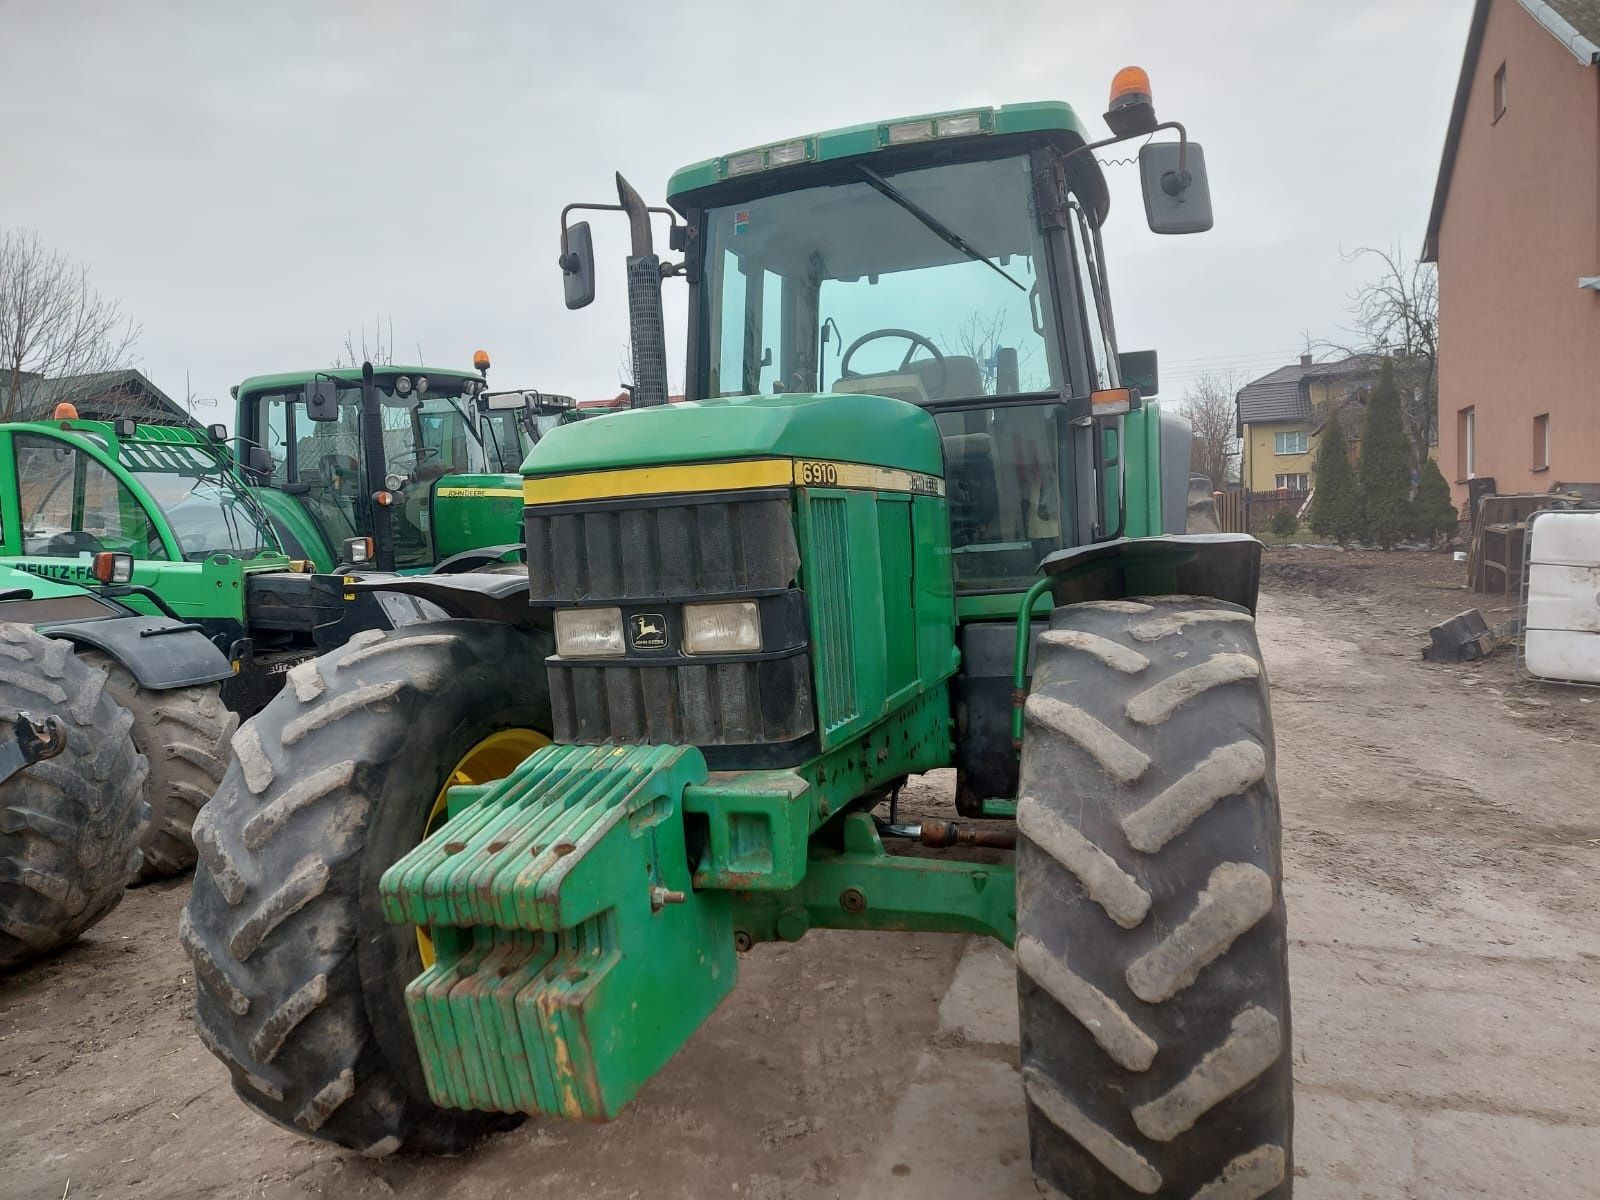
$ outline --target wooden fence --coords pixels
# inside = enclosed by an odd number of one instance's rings
[[[1310,492],[1282,490],[1249,493],[1244,502],[1244,523],[1237,531],[1241,532],[1258,533],[1266,530],[1274,515],[1285,507],[1298,515],[1305,505]]]

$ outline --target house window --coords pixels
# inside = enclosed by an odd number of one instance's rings
[[[1275,490],[1285,490],[1299,492],[1307,491],[1309,487],[1308,473],[1280,473],[1275,476]]]
[[[1476,477],[1475,466],[1475,408],[1470,407],[1458,410],[1457,421],[1457,481],[1465,481]]]
[[[1292,454],[1302,454],[1307,452],[1307,431],[1274,432],[1274,453],[1279,455]]]
[[[1550,464],[1549,414],[1541,414],[1533,417],[1533,470],[1546,470]]]
[[[1506,65],[1503,61],[1496,71],[1493,78],[1493,114],[1492,123],[1497,122],[1504,114],[1506,110]]]

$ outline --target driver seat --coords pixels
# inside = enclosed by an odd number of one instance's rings
[[[914,359],[905,369],[919,376],[930,399],[941,400],[975,398],[986,394],[982,372],[975,358],[964,355],[946,355],[943,360],[942,381],[939,361],[931,358]]]

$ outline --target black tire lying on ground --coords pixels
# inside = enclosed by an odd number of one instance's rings
[[[109,693],[134,716],[132,732],[135,747],[150,762],[145,794],[151,816],[140,846],[143,858],[139,881],[168,877],[189,869],[196,862],[191,830],[195,816],[219,786],[228,761],[230,739],[239,721],[222,703],[219,683],[156,691],[142,688],[127,667],[101,651],[83,650],[78,653],[85,662],[107,672]]]
[[[552,651],[548,637],[490,621],[447,620],[359,634],[343,647],[291,670],[282,692],[233,736],[234,757],[219,790],[194,825],[199,864],[180,932],[196,968],[196,1026],[203,1041],[229,1067],[238,1096],[285,1128],[377,1156],[400,1150],[457,1153],[480,1134],[514,1124],[517,1118],[440,1109],[429,1101],[403,1000],[403,988],[422,970],[415,930],[384,923],[376,889],[383,871],[421,840],[436,797],[465,753],[499,730],[550,730],[550,710],[543,658]]]
[[[27,711],[37,723],[54,714],[67,726],[67,745],[59,755],[27,766],[0,786],[0,969],[10,968],[73,940],[115,908],[140,862],[138,844],[147,820],[143,798],[146,764],[131,740],[132,716],[111,697],[105,673],[79,661],[70,642],[46,637],[25,626],[6,623],[0,626],[0,740],[12,740],[18,711]]]
[[[1028,706],[1019,798],[1017,953],[1023,1066],[1035,1176],[1046,1194],[1113,1200],[1151,1196],[1189,1200],[1284,1200],[1292,1188],[1290,1016],[1272,725],[1266,683],[1252,617],[1239,607],[1206,598],[1163,597],[1058,607],[1040,640]]]

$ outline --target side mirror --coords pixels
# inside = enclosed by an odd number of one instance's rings
[[[337,382],[333,380],[319,379],[308,383],[304,390],[304,401],[308,417],[314,422],[332,422],[338,420]]]
[[[1118,356],[1120,378],[1123,386],[1136,388],[1142,397],[1149,398],[1158,394],[1158,373],[1157,352],[1153,350],[1121,352]]]
[[[1214,225],[1203,151],[1198,143],[1191,141],[1186,145],[1186,159],[1183,172],[1179,172],[1180,142],[1148,143],[1140,149],[1139,160],[1141,180],[1148,225],[1152,232],[1163,234],[1184,234],[1208,231]]]
[[[562,270],[566,305],[567,309],[579,309],[592,303],[595,297],[595,273],[591,231],[588,222],[579,222],[567,228],[559,264]]]
[[[264,447],[257,445],[251,445],[248,449],[248,469],[263,480],[270,478],[273,466],[273,461],[270,453]]]

